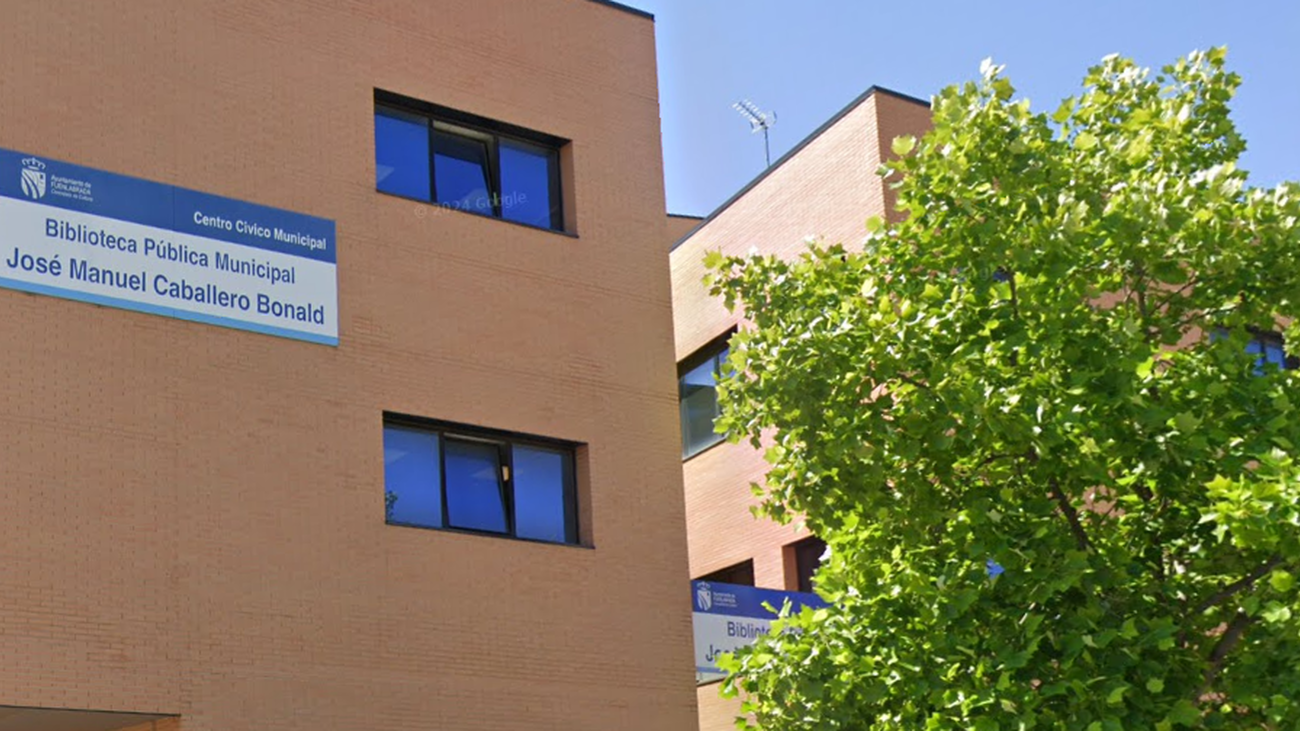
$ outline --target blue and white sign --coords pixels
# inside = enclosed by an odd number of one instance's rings
[[[2,287],[330,345],[338,344],[335,225],[333,221],[102,171],[0,148],[0,283]]]
[[[716,663],[720,656],[755,642],[758,637],[769,632],[776,615],[764,606],[765,602],[778,611],[788,600],[792,605],[792,611],[796,612],[805,606],[816,608],[827,606],[825,601],[815,594],[774,590],[704,581],[692,581],[693,623],[697,682],[701,683],[719,679],[725,676]]]

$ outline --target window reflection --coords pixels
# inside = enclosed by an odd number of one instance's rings
[[[440,462],[438,439],[436,434],[401,428],[387,428],[384,434],[384,452],[387,519],[391,522],[407,523],[421,525],[442,525]]]
[[[521,446],[513,450],[514,499],[517,536],[555,542],[573,541],[568,531],[572,523],[569,506],[573,503],[564,493],[570,480],[566,478],[567,462],[565,455],[555,451]]]
[[[547,229],[564,230],[560,178],[559,151],[567,144],[567,140],[376,90],[375,122],[376,188],[381,191],[432,202],[447,207]]]
[[[427,120],[421,117],[379,108],[375,114],[376,186],[378,190],[408,197],[424,199],[430,199],[429,142],[429,129]]]
[[[489,186],[488,147],[483,141],[435,130],[433,137],[434,141],[434,171],[437,202],[463,210],[492,216],[494,210],[492,194]]]
[[[542,227],[552,227],[555,212],[551,188],[554,177],[555,153],[542,147],[503,139],[500,148],[502,185],[502,216],[507,219]]]
[[[504,533],[508,529],[501,483],[502,473],[498,448],[492,444],[447,439],[445,443],[446,491],[448,526]]]
[[[715,421],[720,412],[717,397],[717,381],[728,352],[725,347],[684,373],[679,379],[679,401],[683,442],[683,456],[688,457],[722,440],[722,436],[714,431]]]
[[[422,428],[418,421],[399,417],[384,425],[384,447],[386,519],[389,523],[432,528],[452,528],[507,535],[534,540],[561,543],[578,543],[573,446],[529,437],[518,440],[485,430],[457,426],[446,432],[438,425]]]

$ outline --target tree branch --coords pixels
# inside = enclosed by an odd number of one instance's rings
[[[896,378],[906,384],[911,385],[918,389],[929,391],[931,390],[928,384],[919,381],[902,372],[895,374]]]
[[[1284,561],[1281,556],[1275,555],[1267,561],[1239,580],[1225,586],[1215,593],[1208,597],[1195,607],[1192,614],[1196,616],[1213,607],[1222,603],[1237,593],[1251,587],[1257,581]]]
[[[1194,286],[1200,282],[1194,275],[1189,278],[1188,282],[1178,289],[1173,291],[1156,306],[1158,310],[1163,311],[1172,304],[1175,299],[1181,296]]]
[[[1078,513],[1062,490],[1058,481],[1055,477],[1049,478],[1050,496],[1056,501],[1060,511],[1067,522],[1080,550],[1085,552],[1091,549],[1091,543],[1081,522]],[[1039,459],[1036,449],[1031,447],[1026,456],[1031,463],[1037,463]]]
[[[1091,543],[1082,525],[1077,511],[1061,489],[1058,482],[1055,478],[1051,478],[1049,482],[1051,486],[1051,495],[1055,499],[1062,514],[1065,518],[1080,550],[1087,551],[1091,549]]]
[[[1223,307],[1207,310],[1197,310],[1192,312],[1182,319],[1172,325],[1173,329],[1181,330],[1186,327],[1201,320],[1207,320],[1218,315],[1228,314],[1240,308],[1237,304],[1232,306]]]
[[[1016,282],[1016,275],[1014,271],[1008,270],[1007,280],[1009,285],[1010,293],[1010,302],[1014,316],[1019,319],[1020,315],[1018,305],[1018,298]]]
[[[1150,319],[1146,301],[1145,290],[1142,281],[1145,275],[1145,271],[1143,267],[1139,267],[1133,283],[1133,289],[1136,296],[1136,301],[1139,315],[1146,341],[1150,343],[1154,341],[1158,331],[1153,329],[1150,323]]]
[[[1253,623],[1254,619],[1243,613],[1237,613],[1227,626],[1208,658],[1209,663],[1201,689],[1197,693],[1198,700],[1209,691],[1225,664],[1230,653],[1240,642],[1247,628]]]

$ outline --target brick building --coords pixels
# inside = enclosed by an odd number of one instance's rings
[[[674,318],[691,578],[793,591],[808,591],[825,545],[797,527],[754,518],[749,509],[759,501],[750,490],[751,483],[762,483],[766,468],[762,454],[746,444],[726,444],[712,429],[717,406],[713,385],[731,334],[743,323],[703,286],[705,252],[715,249],[736,256],[751,250],[791,257],[804,249],[807,237],[854,246],[865,237],[864,221],[874,215],[896,216],[892,192],[876,172],[897,135],[922,135],[929,125],[929,104],[920,100],[873,86],[712,213],[698,221],[676,240],[671,253]],[[698,687],[701,731],[730,730],[739,704],[718,698],[716,683]],[[670,222],[670,230],[687,228],[679,218]]]
[[[0,27],[0,427],[0,727],[8,731],[390,729],[688,729],[696,725],[685,587],[687,559],[672,374],[672,326],[652,18],[612,3],[583,0],[389,0],[378,4],[313,0],[124,0],[97,2],[14,0]],[[269,220],[298,222],[304,230],[283,235]]]

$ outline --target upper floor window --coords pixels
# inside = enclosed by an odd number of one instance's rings
[[[1286,352],[1283,336],[1275,331],[1249,328],[1250,340],[1246,342],[1245,352],[1255,356],[1254,374],[1264,375],[1266,365],[1271,364],[1281,370],[1300,368],[1300,359]],[[1211,329],[1209,335],[1211,342],[1228,339],[1228,331],[1224,328],[1219,327]]]
[[[564,230],[559,152],[567,140],[376,90],[375,99],[376,186],[379,191],[430,202],[459,210],[554,230]]]
[[[1256,363],[1256,372],[1262,374],[1265,364],[1273,364],[1279,369],[1286,369],[1295,367],[1294,359],[1287,356],[1281,334],[1274,332],[1258,331],[1253,333],[1253,339],[1247,344],[1246,351],[1257,356]]]
[[[682,363],[679,369],[679,401],[683,449],[683,457],[689,457],[721,441],[724,437],[714,431],[715,421],[720,412],[717,396],[717,381],[725,365],[728,354],[727,340],[723,339],[706,347]]]
[[[385,493],[386,519],[388,523],[433,528],[450,528],[557,543],[577,543],[574,461],[574,446],[570,443],[511,435],[496,431],[387,416],[384,427]]]

